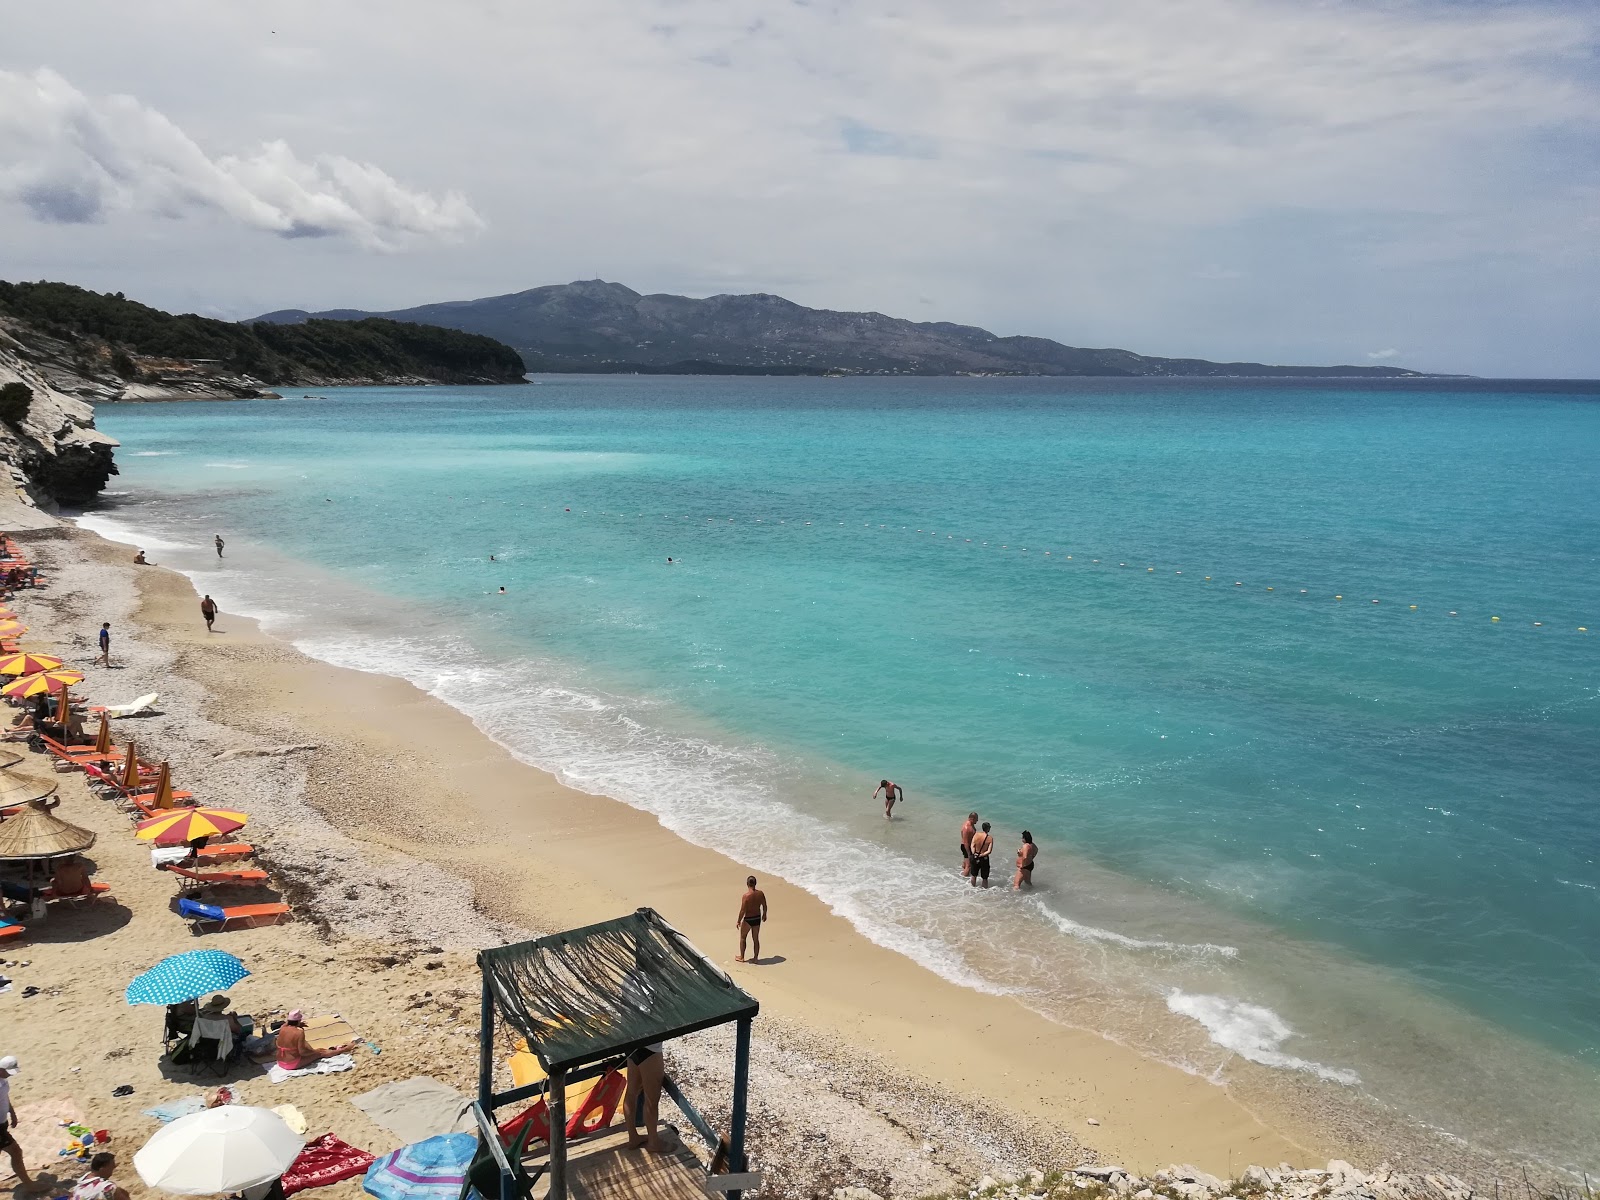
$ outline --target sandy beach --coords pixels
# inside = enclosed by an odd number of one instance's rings
[[[129,978],[167,954],[210,944],[238,953],[255,972],[231,993],[240,1012],[339,1012],[383,1051],[359,1050],[353,1072],[270,1085],[260,1074],[241,1076],[248,1103],[298,1105],[312,1127],[378,1152],[395,1140],[345,1101],[381,1083],[423,1073],[470,1092],[475,1078],[477,948],[655,907],[759,999],[750,1147],[774,1195],[828,1195],[835,1186],[865,1186],[884,1196],[928,1195],[976,1178],[1093,1161],[1145,1172],[1176,1161],[1228,1178],[1250,1163],[1312,1165],[1337,1156],[1371,1167],[1402,1144],[1398,1131],[1331,1118],[1308,1087],[1303,1104],[1265,1102],[1248,1084],[1220,1087],[1088,1033],[1049,1022],[1009,998],[960,988],[866,939],[809,893],[763,877],[773,912],[760,965],[735,963],[734,909],[748,868],[677,838],[653,818],[615,801],[572,790],[499,747],[456,711],[400,680],[321,664],[225,611],[208,635],[188,579],[157,567],[133,567],[131,549],[64,526],[16,535],[49,576],[49,587],[17,597],[30,648],[53,648],[88,674],[78,693],[101,703],[159,691],[159,715],[119,722],[117,740],[137,738],[141,756],[171,760],[177,781],[203,799],[250,812],[249,834],[297,918],[293,924],[195,939],[170,908],[173,888],[128,834],[128,820],[64,774],[60,815],[101,833],[91,856],[119,902],[54,916],[8,958],[28,960],[0,1001],[7,1052],[25,1059],[15,1102],[70,1098],[94,1127],[114,1128],[125,1156],[157,1126],[139,1110],[198,1089],[187,1077],[161,1074],[159,1010],[126,1007],[120,993]],[[669,1065],[715,1121],[726,1119],[730,1037],[709,1033],[670,1047]],[[92,634],[103,620],[113,624],[113,669],[90,667]],[[1439,1148],[1409,1145],[1408,1169],[1462,1168]],[[120,1083],[136,1087],[133,1097],[111,1098]]]

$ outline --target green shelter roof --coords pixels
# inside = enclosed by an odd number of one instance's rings
[[[521,1034],[547,1071],[564,1070],[758,1013],[760,1005],[651,908],[642,908],[627,916],[525,942],[482,951],[478,958],[501,1018]]]

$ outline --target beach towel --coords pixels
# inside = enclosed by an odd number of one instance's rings
[[[376,1124],[393,1133],[408,1144],[446,1133],[476,1132],[476,1122],[470,1110],[471,1100],[442,1082],[430,1077],[418,1076],[385,1085],[353,1098],[351,1102]]]
[[[293,1105],[285,1104],[273,1107],[272,1111],[281,1117],[295,1134],[304,1135],[308,1127],[308,1123],[304,1115]]]
[[[320,1060],[312,1066],[293,1070],[289,1070],[274,1062],[266,1072],[272,1083],[279,1084],[289,1078],[310,1075],[336,1073],[353,1069],[354,1065],[353,1055],[344,1054]]]
[[[372,1154],[349,1145],[332,1134],[326,1134],[308,1143],[281,1179],[284,1194],[288,1196],[307,1189],[326,1186],[365,1172],[374,1160]]]
[[[204,1111],[207,1099],[203,1093],[197,1093],[144,1110],[143,1115],[150,1116],[162,1124],[166,1124],[181,1117]]]
[[[64,1126],[82,1123],[82,1113],[71,1098],[59,1097],[15,1105],[19,1124],[10,1131],[22,1148],[25,1162],[35,1171],[58,1161],[59,1153],[70,1138]],[[0,1181],[13,1178],[9,1157],[0,1155]]]
[[[339,1015],[334,1014],[309,1018],[303,1023],[307,1045],[313,1049],[326,1050],[355,1042],[358,1036],[354,1028]]]

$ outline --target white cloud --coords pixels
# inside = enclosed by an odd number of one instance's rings
[[[1365,355],[1370,359],[1377,360],[1391,359],[1400,356],[1401,352],[1397,349],[1393,348],[1387,348],[1369,352]]]
[[[212,157],[167,117],[130,96],[89,97],[52,70],[41,69],[30,75],[0,70],[0,197],[18,202],[38,221],[74,225],[98,222],[115,213],[142,213],[174,218],[204,209],[249,227],[289,238],[341,237],[371,250],[395,250],[420,241],[457,239],[484,226],[462,194],[452,191],[439,198],[404,186],[376,166],[333,154],[302,159],[283,141],[269,141],[250,154]]]

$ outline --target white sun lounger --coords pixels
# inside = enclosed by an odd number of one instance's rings
[[[105,712],[112,717],[124,717],[136,715],[152,710],[158,698],[159,693],[149,693],[124,704],[105,705]]]

